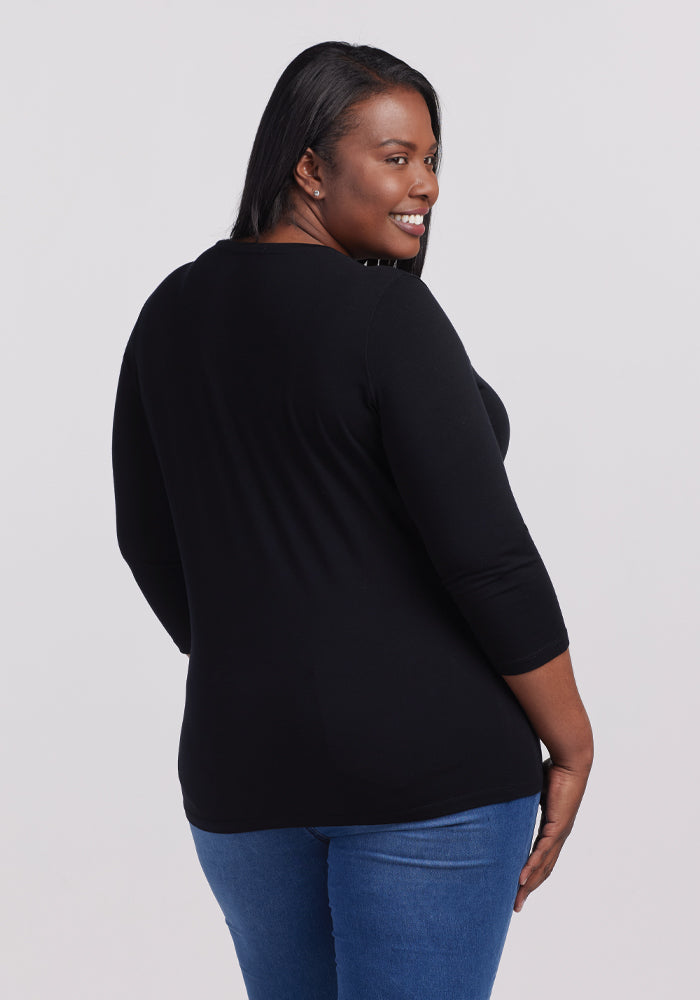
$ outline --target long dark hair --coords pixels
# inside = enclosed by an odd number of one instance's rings
[[[436,91],[423,75],[403,61],[379,48],[337,41],[328,41],[311,46],[294,58],[281,75],[264,110],[252,147],[236,220],[230,234],[231,239],[257,238],[274,227],[288,209],[293,185],[293,170],[308,146],[333,168],[337,143],[357,122],[351,107],[360,101],[394,87],[405,87],[418,91],[426,101],[434,135],[440,149],[441,133],[441,109]],[[414,258],[385,262],[421,276],[428,242],[432,212],[425,217],[425,232],[420,239],[420,250]]]

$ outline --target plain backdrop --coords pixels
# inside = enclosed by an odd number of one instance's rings
[[[419,68],[437,88],[445,115],[441,188],[423,277],[460,333],[474,366],[498,392],[510,412],[511,438],[506,465],[519,506],[553,579],[569,630],[575,672],[595,729],[597,756],[583,808],[553,876],[514,917],[494,993],[495,1000],[690,996],[696,979],[697,758],[698,370],[700,7],[694,2],[633,0],[452,2],[243,4],[211,0],[124,0],[118,5],[68,0],[7,6],[1,35],[2,99],[2,500],[2,909],[0,990],[11,1000],[245,997],[229,932],[199,868],[182,807],[176,761],[187,664],[144,600],[116,546],[110,446],[113,405],[122,352],[142,304],[165,275],[227,235],[234,220],[253,137],[272,88],[288,62],[308,45],[331,39],[379,45]]]

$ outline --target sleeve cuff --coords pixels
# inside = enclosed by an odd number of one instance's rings
[[[564,631],[555,639],[540,647],[524,657],[519,657],[506,663],[497,665],[500,674],[509,676],[526,673],[536,669],[567,650],[569,646],[568,632]]]

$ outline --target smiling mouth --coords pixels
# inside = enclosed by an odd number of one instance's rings
[[[400,215],[389,213],[389,218],[403,231],[414,236],[422,236],[425,232],[425,226],[422,221],[424,216],[417,214],[406,214]]]

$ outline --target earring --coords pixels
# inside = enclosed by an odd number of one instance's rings
[[[317,189],[318,190],[314,190],[313,194],[318,197],[320,195],[320,191]]]

